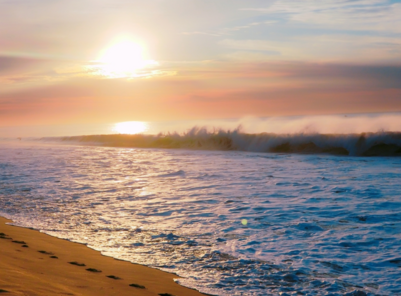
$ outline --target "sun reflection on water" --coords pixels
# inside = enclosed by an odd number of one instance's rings
[[[136,121],[130,121],[126,122],[120,122],[115,124],[112,130],[120,134],[137,134],[146,132],[149,128],[148,124],[146,122]]]

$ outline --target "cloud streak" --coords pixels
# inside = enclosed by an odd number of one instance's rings
[[[214,32],[202,32],[198,31],[190,32],[184,32],[181,34],[188,35],[205,35],[217,37],[220,36],[232,35],[233,33],[234,32],[244,30],[252,29],[252,28],[276,23],[276,21],[270,20],[272,21],[254,22],[245,24],[232,27],[223,28],[218,30]]]
[[[291,0],[279,0],[267,7],[253,8],[249,8],[244,10],[260,12],[269,15],[280,15],[290,22],[299,22],[307,24],[322,25],[336,29],[340,28],[350,30],[369,30],[401,33],[401,21],[399,17],[401,10],[401,4],[392,2],[387,0],[358,0],[354,1],[346,0],[330,0],[326,1],[308,0],[302,2]]]
[[[220,41],[220,45],[238,51],[253,51],[268,52],[264,59],[277,60],[286,60],[334,62],[367,63],[377,64],[380,63],[392,63],[396,62],[401,64],[401,39],[396,37],[381,37],[361,35],[362,36],[335,35],[320,35],[316,36],[303,36],[297,37],[283,41],[238,39],[224,39]],[[275,53],[272,57],[270,53]]]
[[[204,119],[242,117],[246,115],[290,115],[387,111],[401,110],[400,94],[401,40],[401,6],[399,2],[383,0],[306,0],[301,2],[293,0],[223,0],[215,1],[193,0],[157,0],[151,1],[97,0],[30,0],[0,0],[0,125],[23,122],[62,123],[92,121],[169,120],[173,118],[189,119],[200,118]],[[128,36],[137,43],[146,45],[152,60],[159,61],[158,67],[140,70],[136,79],[106,79],[99,69],[101,65],[94,62],[105,49],[112,47],[119,35]]]
[[[41,84],[28,88],[20,87],[0,92],[0,109],[2,113],[2,125],[29,119],[38,120],[44,124],[56,121],[60,124],[68,123],[70,117],[85,123],[88,119],[107,122],[131,120],[132,116],[139,120],[163,120],[199,118],[220,118],[241,117],[245,115],[268,116],[277,115],[328,114],[358,112],[378,112],[401,111],[401,66],[303,63],[297,62],[245,63],[228,63],[216,61],[203,64],[202,70],[196,65],[189,72],[188,65],[184,66],[183,70],[177,69],[177,75],[135,80],[118,79],[106,80],[91,76],[82,77],[74,76],[57,82]],[[43,114],[51,111],[47,117]]]

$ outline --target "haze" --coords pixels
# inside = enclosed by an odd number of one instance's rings
[[[192,122],[234,119],[238,122],[248,117],[318,116],[374,113],[378,114],[401,111],[401,1],[373,0],[329,0],[325,1],[263,0],[230,0],[208,1],[195,0],[145,1],[106,0],[100,1],[0,0],[0,127],[19,127],[85,125],[98,126],[130,121],[159,122],[185,121]],[[72,134],[61,128],[56,134]]]

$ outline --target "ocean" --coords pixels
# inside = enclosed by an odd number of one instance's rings
[[[63,138],[50,142],[40,141],[0,142],[0,214],[13,220],[16,225],[32,227],[50,235],[82,243],[109,256],[175,273],[181,276],[177,283],[214,295],[401,295],[401,157],[375,155],[399,155],[399,136],[378,134],[359,136],[313,136],[275,137],[263,135],[256,139],[232,134],[228,144],[219,138],[211,141],[199,136],[199,142],[178,140],[181,149],[164,149],[159,147],[176,148],[177,139],[159,142],[157,148],[153,138],[142,145],[154,147],[128,147],[129,143],[114,145],[101,138]]]

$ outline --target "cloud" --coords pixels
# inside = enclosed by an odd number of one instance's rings
[[[26,116],[42,120],[45,116],[42,110],[48,110],[55,121],[59,118],[91,118],[91,108],[101,118],[140,116],[166,117],[228,117],[246,114],[292,114],[326,112],[393,110],[400,108],[400,93],[401,37],[400,2],[380,0],[329,0],[325,1],[265,0],[223,0],[215,1],[193,0],[156,0],[152,1],[132,0],[81,0],[29,0],[0,1],[0,105],[1,119],[13,117],[14,112],[22,122]],[[146,45],[152,58],[161,63],[157,68],[147,69],[139,74],[143,77],[156,76],[152,79],[104,79],[90,61],[96,60],[102,50],[111,46],[118,34],[126,34]],[[80,105],[84,111],[77,115]]]
[[[198,31],[190,32],[184,32],[181,34],[188,35],[205,35],[217,37],[219,36],[230,35],[234,32],[244,30],[251,29],[255,27],[259,27],[260,26],[273,24],[277,22],[272,20],[271,21],[255,22],[245,24],[231,27],[224,28],[216,30],[213,32],[202,32]]]
[[[11,53],[23,54],[27,53],[34,54],[40,53],[47,56],[80,60],[90,60],[110,42],[117,34],[124,33],[129,34],[148,44],[155,53],[155,60],[171,59],[168,50],[170,46],[181,55],[186,52],[187,43],[182,40],[182,31],[191,32],[212,32],[228,24],[242,19],[242,15],[247,14],[238,9],[244,6],[243,0],[204,1],[200,0],[178,0],[166,1],[160,0],[148,1],[134,0],[130,1],[120,0],[107,0],[100,2],[92,0],[62,0],[58,1],[40,0],[25,1],[21,0],[13,1],[0,1],[0,17],[2,24],[0,28],[0,54]],[[260,2],[251,0],[251,4]]]
[[[383,0],[361,0],[357,1],[333,0],[322,1],[268,0],[230,0],[208,1],[198,0],[144,1],[106,0],[101,4],[93,0],[63,0],[59,1],[39,0],[26,1],[16,0],[14,1],[0,1],[0,18],[4,26],[0,26],[0,55],[16,54],[20,56],[37,55],[51,59],[67,59],[87,62],[94,59],[101,50],[110,45],[111,40],[118,34],[127,33],[147,44],[152,54],[152,58],[158,61],[169,60],[208,60],[232,53],[229,48],[216,45],[222,38],[236,40],[263,40],[272,44],[272,52],[282,52],[282,58],[294,60],[298,58],[299,51],[292,49],[316,44],[316,51],[327,52],[326,56],[333,55],[332,61],[344,56],[348,60],[355,59],[355,51],[361,49],[352,41],[355,34],[362,31],[371,37],[389,37],[401,39],[396,33],[401,31],[401,5]],[[332,42],[321,40],[333,34],[340,35],[349,35],[349,48],[340,43],[340,52],[334,51],[338,46]],[[397,56],[398,41],[388,45],[386,56]],[[380,57],[382,50],[377,56],[374,51],[364,50],[369,58]],[[363,56],[362,63],[368,58]],[[366,46],[377,46],[367,43]]]
[[[182,75],[179,70],[177,75],[147,79],[128,80],[124,79],[100,79],[88,77],[72,77],[68,79],[29,88],[19,88],[6,92],[0,92],[1,125],[12,125],[30,121],[37,124],[43,124],[77,122],[105,122],[139,120],[205,119],[243,117],[245,115],[262,116],[332,114],[344,113],[401,111],[401,84],[399,79],[401,72],[401,66],[329,64],[290,62],[250,63],[226,63],[219,61],[204,63],[203,68],[198,66]]]
[[[50,67],[55,62],[47,59],[36,58],[32,57],[5,56],[0,55],[0,75],[5,75],[18,74],[32,72],[37,72]]]
[[[19,89],[23,90],[31,88],[51,87],[55,84],[77,78],[110,79],[119,78],[128,79],[135,79],[159,77],[176,75],[176,71],[158,65],[153,67],[148,67],[136,70],[131,76],[110,76],[108,72],[103,72],[102,64],[90,62],[83,62],[71,60],[56,60],[19,56],[0,56],[0,85],[2,88],[0,92],[0,97],[3,93],[7,94],[10,92],[18,92]]]
[[[372,63],[376,64],[385,63],[401,63],[401,39],[397,37],[387,37],[363,35],[355,36],[333,34],[328,35],[300,36],[281,41],[267,40],[253,40],[225,39],[220,41],[219,44],[230,49],[240,51],[258,51],[270,53],[278,53],[278,55],[271,57],[265,55],[264,60],[273,59],[305,61],[339,62],[362,63]],[[237,54],[237,59],[241,56]]]
[[[279,15],[290,22],[324,26],[337,30],[340,29],[345,29],[349,31],[362,30],[393,32],[397,33],[401,32],[401,20],[399,16],[401,13],[401,4],[386,0],[329,0],[325,1],[311,0],[302,1],[288,0],[279,0],[269,6],[254,8],[248,8],[244,10],[259,12],[269,15]]]
[[[192,32],[182,32],[183,35],[199,35],[214,36],[214,37],[221,36],[221,34],[213,33],[204,32],[198,31],[194,31]]]
[[[353,8],[363,8],[375,6],[386,6],[390,4],[390,2],[385,0],[328,0],[324,1],[312,0],[305,0],[301,2],[293,0],[278,0],[271,4],[270,6],[261,8],[247,8],[242,10],[253,10],[266,12],[293,13],[298,13],[308,11],[323,11],[336,9]]]

